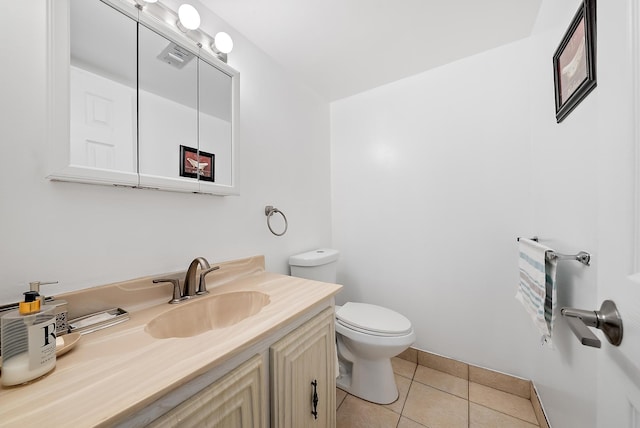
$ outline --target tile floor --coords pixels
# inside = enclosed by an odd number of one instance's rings
[[[339,389],[336,390],[337,428],[456,428],[460,427],[485,428],[531,428],[539,426],[530,400],[476,383],[399,358],[394,358],[392,361],[400,396],[397,401],[388,405],[378,405],[362,400]]]

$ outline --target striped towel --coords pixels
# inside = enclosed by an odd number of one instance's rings
[[[557,260],[546,260],[546,252],[552,250],[536,241],[520,238],[519,243],[519,258],[520,278],[519,285],[516,295],[516,299],[521,302],[531,317],[541,335],[542,343],[547,343],[552,346],[551,338],[553,325],[555,320],[555,310],[557,301],[556,278]]]

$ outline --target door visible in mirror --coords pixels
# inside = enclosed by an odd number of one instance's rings
[[[212,180],[207,175],[201,178],[207,181],[213,181],[218,184],[232,186],[232,158],[233,154],[232,145],[232,77],[200,58],[198,75],[199,85],[199,151],[214,154],[215,163]]]
[[[100,1],[70,0],[70,165],[95,169],[137,173],[137,126],[136,115],[137,105],[136,22],[132,19]]]

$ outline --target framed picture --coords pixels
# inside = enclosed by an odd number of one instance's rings
[[[215,154],[208,153],[203,151],[198,151],[197,149],[181,145],[180,146],[180,176],[194,178],[198,178],[205,181],[215,181]]]
[[[596,87],[596,10],[595,0],[584,0],[573,19],[553,57],[556,118],[558,124]]]

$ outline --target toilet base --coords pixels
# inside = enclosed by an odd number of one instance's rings
[[[397,400],[399,395],[390,359],[369,360],[358,358],[357,362],[352,363],[347,361],[341,361],[341,366],[340,375],[336,380],[336,385],[341,389],[355,396],[368,401],[379,404],[389,404]],[[348,367],[350,364],[351,370],[343,370],[343,367]]]

